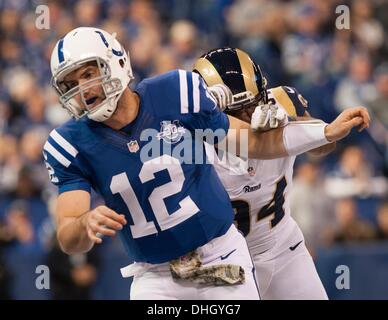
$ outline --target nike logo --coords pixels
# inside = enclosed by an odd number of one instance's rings
[[[223,260],[227,259],[230,255],[236,251],[238,249],[235,249],[233,250],[226,255],[222,256],[220,256],[220,259]]]
[[[290,250],[293,251],[304,241],[302,239],[301,241],[296,244],[296,245],[289,247]]]

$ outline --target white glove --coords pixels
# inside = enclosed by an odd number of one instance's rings
[[[233,95],[229,87],[224,84],[217,84],[210,87],[208,87],[208,90],[213,96],[216,99],[218,107],[223,111],[230,105],[233,103]]]
[[[277,105],[269,104],[264,104],[262,105],[258,105],[255,109],[254,113],[252,114],[251,121],[251,129],[255,131],[258,130],[262,131],[266,131],[274,128],[286,126],[288,122],[288,117],[286,112],[282,108]]]

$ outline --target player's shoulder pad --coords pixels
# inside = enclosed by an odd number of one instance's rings
[[[151,88],[154,89],[160,86],[165,87],[172,84],[176,82],[178,78],[178,70],[172,70],[165,73],[151,77],[147,78],[143,80],[137,85],[136,90],[137,91],[146,90]]]
[[[308,103],[306,99],[302,96],[296,88],[289,86],[281,86],[277,87],[268,89],[268,95],[270,99],[273,99],[285,109],[288,115],[295,117],[296,116],[304,116],[308,108]]]
[[[43,151],[46,161],[47,159],[47,153],[59,163],[65,167],[69,167],[73,161],[77,156],[79,152],[76,139],[78,131],[81,130],[77,120],[71,119],[59,127],[51,131],[45,144],[44,143]]]
[[[206,85],[200,76],[196,73],[179,69],[176,69],[160,75],[143,80],[135,89],[143,98],[151,97],[154,105],[158,104],[158,112],[164,110],[167,112],[184,114],[193,113],[199,113],[201,106],[205,99],[209,99],[206,89]],[[212,104],[215,104],[212,99]],[[177,105],[177,108],[172,107]]]

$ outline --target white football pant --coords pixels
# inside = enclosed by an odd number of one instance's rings
[[[253,263],[245,240],[233,224],[226,234],[211,241],[198,249],[202,263],[204,267],[216,264],[236,264],[242,266],[245,272],[245,283],[237,285],[218,286],[198,284],[192,282],[188,280],[174,279],[169,270],[169,264],[167,263],[153,265],[149,264],[141,264],[140,271],[135,273],[130,292],[130,296],[131,300],[221,300],[259,300],[259,294],[255,278]]]
[[[280,235],[285,237],[277,243],[274,247],[260,254],[255,253],[251,250],[253,259],[255,264],[257,279],[259,286],[261,299],[266,300],[327,300],[328,298],[324,288],[316,270],[313,260],[305,245],[303,235],[299,227],[291,217],[289,224]]]

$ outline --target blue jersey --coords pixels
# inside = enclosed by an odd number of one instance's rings
[[[204,83],[197,74],[180,70],[176,70],[142,81],[135,90],[140,98],[139,112],[135,120],[121,130],[114,130],[101,123],[95,122],[85,117],[78,121],[72,119],[51,132],[43,151],[44,156],[51,180],[58,188],[60,193],[72,190],[85,190],[89,192],[92,188],[103,197],[107,206],[120,214],[124,214],[128,223],[119,233],[122,240],[131,258],[138,262],[161,263],[178,257],[226,233],[232,223],[234,214],[227,194],[211,164],[195,164],[193,152],[193,162],[187,161],[183,163],[174,157],[174,148],[177,148],[184,132],[192,132],[197,129],[228,130],[229,124],[227,116],[219,110],[213,98],[209,94]],[[154,136],[149,138],[168,146],[172,150],[167,151],[163,147],[160,155],[151,156],[146,162],[141,158],[142,150],[148,146],[141,136],[147,128]]]

